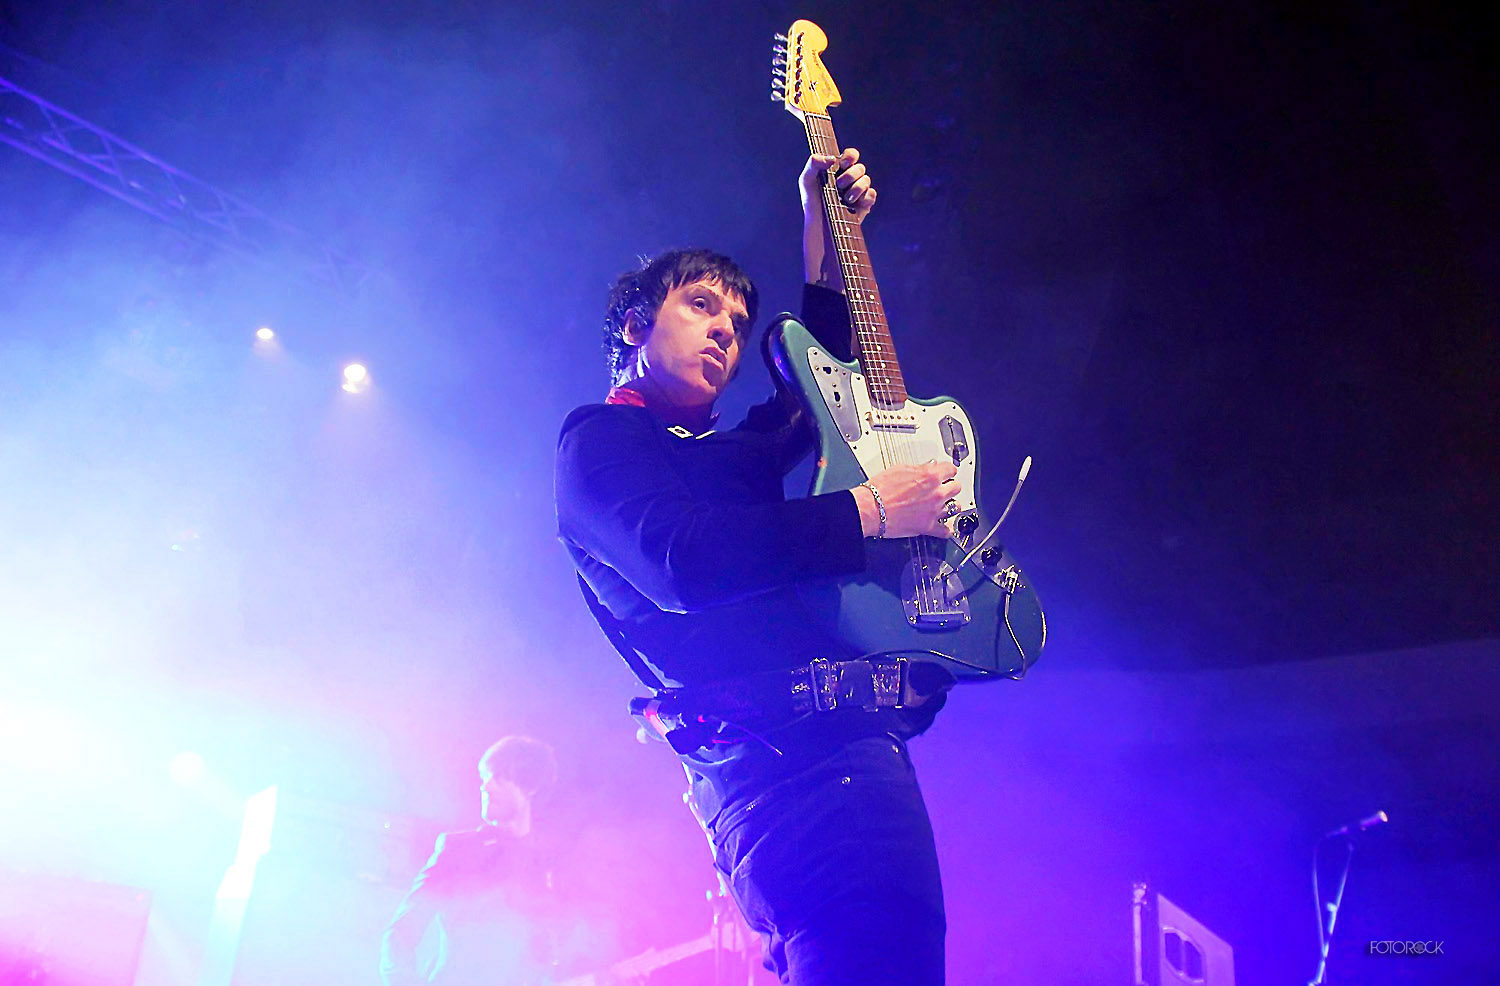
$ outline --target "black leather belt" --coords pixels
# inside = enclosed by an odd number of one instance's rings
[[[913,708],[954,686],[955,679],[947,670],[931,662],[896,659],[832,661],[818,658],[799,668],[747,676],[683,688],[660,691],[653,697],[631,699],[630,712],[655,737],[667,740],[680,754],[704,745],[722,723],[764,730],[809,714],[854,710],[871,712],[886,708]]]

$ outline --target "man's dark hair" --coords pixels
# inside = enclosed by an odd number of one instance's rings
[[[642,325],[651,327],[668,293],[674,288],[706,279],[716,281],[725,289],[740,295],[748,314],[743,335],[747,337],[757,315],[758,294],[752,281],[735,262],[726,256],[704,249],[680,249],[665,252],[653,258],[643,258],[640,267],[620,274],[610,292],[604,324],[604,347],[612,384],[618,382],[636,347],[626,342],[624,334],[628,316],[633,312]]]
[[[530,797],[547,790],[555,783],[557,776],[557,764],[554,750],[549,744],[529,736],[511,735],[500,739],[485,751],[477,766],[482,779],[498,776],[514,783]]]

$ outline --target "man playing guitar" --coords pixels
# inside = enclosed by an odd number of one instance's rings
[[[555,468],[559,531],[601,625],[645,682],[667,699],[643,707],[644,717],[671,741],[685,767],[714,856],[747,922],[765,939],[768,965],[795,986],[927,986],[943,982],[945,917],[933,835],[905,742],[929,727],[954,679],[937,665],[903,664],[896,684],[805,611],[798,585],[862,572],[869,539],[949,536],[943,522],[960,487],[952,461],[892,465],[854,488],[788,500],[782,478],[811,448],[812,434],[798,403],[782,389],[732,430],[714,431],[713,405],[736,372],[756,317],[759,294],[740,268],[722,255],[696,250],[668,252],[620,276],[609,298],[605,328],[612,387],[605,403],[578,407],[562,426]],[[864,221],[877,198],[869,176],[852,147],[837,155],[811,155],[801,175],[805,286],[802,320],[832,355],[849,360],[851,327],[822,190],[832,179],[845,220]],[[827,681],[838,681],[839,702],[818,694]]]

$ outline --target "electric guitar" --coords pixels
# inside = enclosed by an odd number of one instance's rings
[[[1040,655],[1046,636],[1045,619],[1035,592],[1016,560],[994,539],[999,522],[991,524],[978,502],[978,452],[968,414],[952,398],[912,399],[905,387],[859,222],[841,200],[830,173],[824,184],[824,203],[846,291],[857,352],[856,362],[836,360],[799,322],[786,318],[771,328],[766,350],[774,374],[794,393],[815,427],[818,457],[812,481],[813,494],[852,488],[891,465],[946,459],[955,464],[962,491],[948,506],[948,539],[924,536],[868,542],[866,571],[858,575],[811,586],[802,594],[816,616],[830,621],[839,637],[861,654],[908,655],[942,664],[960,678],[1021,678]],[[811,151],[835,156],[841,151],[827,110],[842,99],[820,56],[827,46],[826,34],[811,21],[797,20],[785,36],[777,35],[773,63],[773,99],[802,121]],[[1022,468],[1017,494],[1030,466],[1029,456]]]
[[[690,941],[664,949],[648,948],[646,952],[615,964],[602,974],[588,974],[566,980],[556,986],[605,986],[642,982],[655,971],[693,956],[719,948],[741,953],[748,947],[737,924],[729,923],[719,933],[711,932]]]

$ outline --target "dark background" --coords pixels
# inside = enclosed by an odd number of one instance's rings
[[[352,295],[318,289],[274,257],[258,267],[204,247],[7,147],[0,152],[0,310],[17,587],[6,619],[23,630],[94,614],[100,633],[20,664],[43,691],[61,666],[97,683],[100,664],[194,721],[180,742],[263,749],[224,768],[238,780],[296,777],[328,796],[450,821],[468,810],[467,761],[499,730],[545,732],[579,763],[578,785],[607,800],[625,784],[601,736],[629,738],[616,710],[630,686],[576,603],[551,527],[550,445],[562,415],[604,389],[597,326],[607,283],[640,252],[700,243],[734,254],[758,280],[769,311],[797,304],[799,126],[767,100],[771,33],[808,16],[831,37],[825,59],[847,102],[833,116],[842,141],[862,148],[882,195],[867,234],[911,392],[957,396],[980,426],[989,501],[1002,497],[1026,453],[1036,461],[1006,538],[1042,591],[1052,637],[1039,674],[1073,682],[1141,681],[1177,696],[1233,696],[1224,683],[1298,661],[1347,676],[1346,694],[1387,696],[1348,716],[1294,695],[1306,726],[1278,743],[1219,739],[1210,726],[1261,712],[1194,697],[1202,728],[1119,740],[1116,754],[1190,762],[1185,781],[1143,768],[1142,787],[1119,880],[1172,852],[1148,816],[1205,784],[1262,792],[1301,841],[1276,852],[1288,925],[1311,937],[1303,860],[1317,834],[1405,794],[1435,826],[1401,856],[1419,870],[1436,844],[1444,867],[1494,866],[1494,843],[1478,806],[1493,794],[1494,713],[1467,707],[1396,728],[1380,716],[1404,706],[1361,655],[1403,649],[1402,686],[1463,701],[1490,697],[1491,677],[1422,679],[1439,645],[1497,637],[1497,264],[1493,31],[1455,6],[1379,4],[707,5],[333,3],[6,5],[0,18],[0,75],[344,250],[376,273]],[[1237,949],[1263,981],[1311,973],[1309,941],[1283,947],[1245,921]],[[330,400],[341,360],[366,358],[380,390],[362,411]],[[1039,701],[1029,714],[1086,717],[1085,737],[1109,730],[1112,700],[1081,685],[1098,706]],[[958,757],[1007,733],[983,713],[932,739]],[[273,373],[246,363],[249,331],[273,323],[293,359]],[[930,768],[934,814],[976,795],[973,776]],[[1187,810],[1175,840],[1219,823],[1233,798]],[[1176,874],[1220,886],[1220,926],[1243,914],[1208,864]],[[149,555],[185,525],[200,533],[201,552]],[[1084,867],[1079,894],[1124,901],[1125,893]],[[727,402],[743,407],[767,386],[752,366]],[[955,955],[955,981],[989,981],[964,944]],[[619,830],[638,834],[652,810],[616,806]],[[1087,798],[1045,824],[1084,832]],[[1083,792],[1110,773],[1105,756],[1068,781]],[[1037,767],[1036,791],[1073,769],[1061,761]],[[1205,834],[1204,860],[1232,850]],[[1480,669],[1494,651],[1460,649]],[[1317,672],[1287,667],[1287,687]],[[944,849],[950,873],[969,857]]]
[[[827,59],[849,105],[834,115],[841,137],[863,148],[884,196],[870,239],[901,351],[918,392],[948,391],[971,403],[986,427],[990,484],[1007,487],[1021,454],[1038,458],[1017,533],[1036,569],[1066,572],[1047,596],[1059,615],[1084,607],[1130,630],[1139,646],[1106,662],[1148,668],[1251,663],[1488,635],[1496,630],[1497,569],[1484,545],[1495,534],[1496,182],[1492,161],[1495,68],[1481,57],[1481,25],[1442,5],[1066,4],[1038,8],[815,5],[807,10],[834,38]],[[789,17],[776,5],[647,4],[633,10],[446,4],[439,10],[340,2],[244,8],[116,4],[84,14],[55,6],[12,5],[3,20],[5,43],[56,68],[24,64],[55,100],[214,184],[279,213],[417,289],[435,317],[422,329],[465,351],[467,377],[424,399],[444,422],[482,443],[496,404],[476,380],[546,374],[544,423],[597,388],[588,344],[601,284],[635,252],[698,239],[732,250],[764,281],[770,307],[794,305],[796,124],[763,104],[770,29]],[[398,209],[419,200],[420,222]]]

